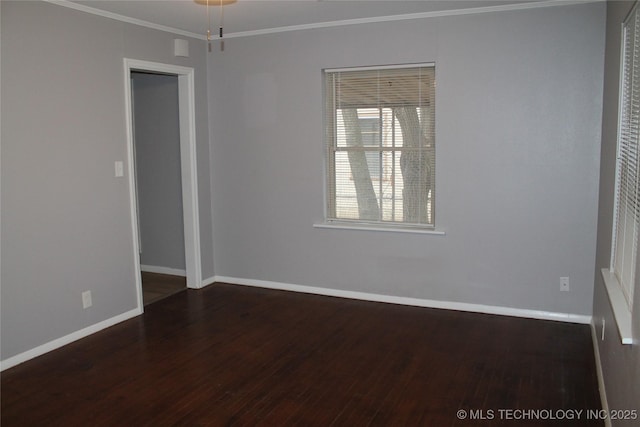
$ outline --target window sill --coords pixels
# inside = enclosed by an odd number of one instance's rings
[[[601,271],[614,316],[622,342],[622,344],[633,344],[632,325],[632,317],[626,299],[623,294],[619,284],[613,272],[612,272],[607,268],[603,268]]]
[[[313,228],[336,229],[356,230],[365,231],[388,232],[417,234],[440,235],[445,235],[445,231],[440,231],[429,229],[420,228],[384,226],[371,225],[339,222],[326,222],[320,223],[313,224]]]

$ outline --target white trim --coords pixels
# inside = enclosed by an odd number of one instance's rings
[[[140,312],[144,312],[144,303],[142,287],[140,259],[140,244],[141,246],[139,227],[137,188],[135,166],[134,129],[133,125],[132,96],[132,87],[131,71],[126,58],[124,61],[124,70],[125,82],[124,86],[125,92],[125,123],[127,143],[127,171],[129,183],[129,198],[134,260],[134,269],[135,273],[134,278],[136,289],[137,307]]]
[[[571,323],[590,324],[593,316],[567,313],[561,313],[517,308],[446,301],[422,299],[343,290],[308,286],[277,282],[222,276],[214,276],[216,282],[220,282],[241,285],[264,288],[297,292],[352,299],[412,306],[452,310],[537,319],[559,321]]]
[[[635,3],[623,21],[623,27],[631,21],[632,18],[633,20],[633,16],[636,12],[637,7],[638,8],[640,3],[636,0],[633,0],[635,1]]]
[[[162,274],[186,277],[186,269],[178,269],[166,267],[159,266],[143,265],[141,263],[140,268],[142,272],[146,272]]]
[[[387,227],[383,226],[354,224],[345,222],[329,222],[325,223],[317,223],[313,224],[313,228],[326,229],[339,229],[352,230],[365,231],[388,232],[437,235],[445,235],[445,232],[431,229],[406,227],[396,226],[389,226]]]
[[[435,62],[430,62],[428,63],[421,63],[399,64],[388,65],[374,66],[350,67],[346,68],[324,69],[323,71],[326,73],[351,72],[354,71],[371,71],[390,70],[401,69],[414,68],[418,68],[435,67]]]
[[[612,271],[613,269],[615,261],[615,252],[617,236],[617,223],[619,203],[619,199],[618,195],[619,191],[620,175],[620,162],[618,162],[620,146],[620,135],[623,124],[622,115],[623,102],[624,82],[623,73],[624,75],[625,53],[625,40],[624,36],[626,17],[624,22],[620,24],[621,36],[621,47],[619,65],[619,69],[618,106],[616,136],[616,158],[614,192],[613,219],[611,242],[611,250],[609,266]]]
[[[159,72],[178,76],[180,136],[180,143],[182,195],[185,247],[185,259],[187,283],[187,287],[197,289],[202,287],[198,196],[197,185],[196,135],[195,122],[195,81],[193,68],[167,64],[124,58],[125,107],[127,135],[128,166],[133,247],[135,272],[140,272],[137,218],[135,186],[135,176],[133,126],[131,107],[132,96],[130,75],[132,71],[146,71]],[[136,273],[136,285],[138,289],[138,306],[143,311],[143,299],[140,275]]]
[[[593,343],[597,377],[598,385],[602,408],[605,413],[609,413],[609,408],[602,366],[598,342],[598,335],[596,330],[596,326],[593,319],[590,325],[591,329],[592,343]],[[610,417],[605,417],[605,427],[610,427],[612,426]]]
[[[201,282],[201,288],[208,286],[216,282],[216,276],[213,276],[206,279],[202,279],[204,280]]]
[[[593,321],[591,316],[494,306],[420,299],[367,293],[315,287],[259,280],[237,278],[225,276],[214,276],[204,280],[201,286],[206,286],[216,282],[305,293],[328,296],[422,307],[455,310],[518,317],[586,324],[591,324],[592,330],[592,339],[595,340]],[[4,360],[0,361],[0,372],[5,370],[112,326],[142,314],[142,309],[139,307],[34,348]],[[596,364],[603,408],[608,409],[599,353],[595,341]]]
[[[305,24],[295,25],[254,30],[225,33],[224,38],[234,38],[255,36],[303,30],[327,28],[342,26],[396,21],[411,20],[428,18],[480,14],[485,13],[524,10],[560,6],[567,6],[583,4],[604,2],[606,0],[544,0],[539,2],[502,5],[483,7],[405,14],[343,20]],[[206,35],[191,32],[146,21],[102,10],[65,0],[43,0],[49,3],[124,22],[149,28],[203,40],[206,40]]]
[[[481,14],[484,13],[533,9],[547,7],[572,5],[590,3],[602,2],[605,0],[548,0],[531,3],[523,3],[462,9],[415,13],[398,15],[391,15],[376,17],[360,18],[344,20],[286,26],[258,30],[246,31],[225,34],[225,38],[246,37],[302,30],[328,28],[351,25],[420,19],[438,17]]]
[[[628,303],[622,291],[621,286],[612,271],[604,267],[601,271],[607,293],[614,316],[622,344],[633,344],[632,323],[632,318]]]
[[[5,370],[66,345],[122,322],[142,314],[142,310],[137,308],[111,318],[85,328],[62,337],[49,342],[17,355],[1,361],[0,364],[0,372]]]
[[[197,161],[195,111],[195,80],[193,68],[188,68],[184,74],[178,72],[179,96],[180,144],[181,160],[183,209],[185,245],[185,256],[187,275],[187,287],[196,289],[201,287],[202,276],[201,263],[198,193]]]
[[[179,29],[150,22],[103,10],[66,0],[42,0],[44,1],[53,4],[69,8],[94,15],[127,23],[161,31],[198,39],[206,39],[205,35]]]

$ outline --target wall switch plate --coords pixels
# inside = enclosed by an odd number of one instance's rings
[[[86,291],[82,293],[83,310],[84,309],[85,309],[92,306],[92,300],[91,291]]]
[[[561,277],[560,280],[560,291],[567,292],[571,291],[570,290],[569,281],[569,277]]]
[[[124,168],[123,161],[115,161],[115,166],[114,164],[115,170],[115,177],[123,177],[124,175]]]

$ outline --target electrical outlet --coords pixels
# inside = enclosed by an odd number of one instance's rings
[[[82,297],[83,309],[85,309],[92,306],[92,300],[91,291],[86,291],[82,293]]]
[[[571,291],[570,290],[569,281],[569,277],[561,277],[560,280],[560,291],[567,292]]]

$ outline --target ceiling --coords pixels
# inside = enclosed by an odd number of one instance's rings
[[[567,0],[371,0],[238,0],[223,7],[225,36],[229,37],[275,31],[298,26],[310,27],[347,20],[368,21],[413,14],[426,15],[440,14],[446,11],[459,11],[467,9],[487,8],[526,7],[531,3],[542,5],[562,3]],[[208,27],[206,0],[90,0],[78,1],[62,0],[55,3],[81,9],[85,11],[120,15],[111,17],[119,18],[124,17],[178,30],[178,33],[203,37]],[[217,33],[220,12],[219,0],[209,0],[213,33]]]

